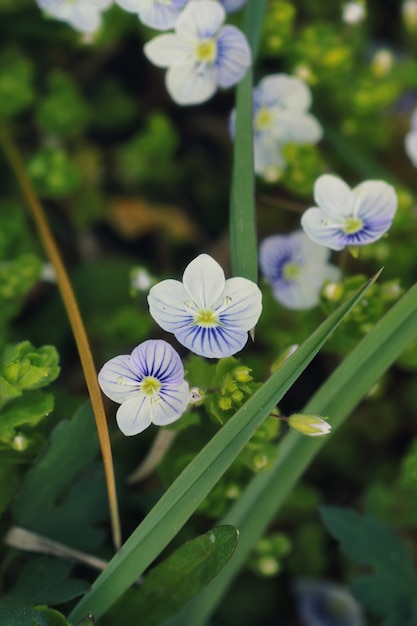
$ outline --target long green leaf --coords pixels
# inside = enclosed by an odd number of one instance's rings
[[[256,282],[258,265],[255,212],[255,195],[253,146],[252,100],[253,73],[251,67],[237,89],[233,170],[230,215],[230,244],[232,268],[234,275],[242,276]],[[244,29],[249,41],[252,51],[253,63],[255,59],[260,37],[261,28],[267,4],[266,0],[250,0],[245,10],[245,20]]]
[[[185,523],[228,468],[256,430],[311,361],[341,321],[365,294],[376,278],[375,276],[343,304],[328,318],[320,326],[288,360],[237,412],[211,440],[175,481],[122,547],[93,585],[91,589],[75,608],[69,617],[74,623],[80,620],[90,611],[98,618],[107,610],[154,560]]]
[[[246,560],[251,549],[258,539],[263,534],[297,482],[329,438],[310,439],[292,431],[286,435],[280,447],[280,454],[272,469],[267,473],[257,475],[250,483],[241,497],[220,523],[233,525],[240,530],[240,541],[233,558],[206,590],[198,595],[180,614],[178,621],[172,622],[172,626],[191,624],[198,626],[204,625],[219,603]],[[369,390],[417,335],[417,285],[409,290],[403,297],[381,320],[351,353],[321,387],[304,409],[304,413],[330,416],[333,433],[337,430]]]

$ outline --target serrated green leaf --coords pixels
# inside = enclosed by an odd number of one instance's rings
[[[0,603],[0,608],[18,608],[24,606],[30,607],[40,604],[47,604],[54,605],[66,602],[84,593],[89,585],[86,581],[70,578],[71,564],[66,561],[47,557],[38,557],[28,562],[23,568],[15,585],[12,590],[2,596]]]
[[[234,552],[238,538],[238,531],[232,526],[220,526],[184,544],[160,564],[153,568],[147,575],[144,582],[140,588],[121,600],[124,614],[141,615],[140,622],[141,626],[157,626],[163,620],[178,612],[183,605],[210,582],[219,572]],[[117,604],[111,614],[118,615],[118,605]]]
[[[54,395],[35,390],[25,393],[1,410],[0,417],[0,439],[9,440],[13,437],[16,428],[25,425],[34,426],[43,418],[53,410],[54,402]]]
[[[411,606],[416,602],[417,576],[412,559],[403,541],[385,525],[372,516],[368,515],[362,515],[353,510],[341,507],[325,506],[320,509],[323,521],[329,531],[341,544],[342,548],[350,558],[356,562],[374,570],[371,574],[357,578],[352,586],[353,591],[360,601],[366,605],[371,611],[379,615],[397,614],[400,606]]]
[[[94,469],[86,473],[96,456],[99,448],[94,419],[90,405],[86,403],[75,413],[71,421],[60,422],[51,434],[50,444],[35,466],[28,474],[14,504],[13,513],[16,524],[82,550],[90,550],[102,540],[103,531],[95,526],[105,516],[106,506],[104,479],[101,472]]]

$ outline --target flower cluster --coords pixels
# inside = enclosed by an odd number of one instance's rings
[[[226,280],[222,269],[216,261],[206,254],[202,254],[192,261],[184,271],[183,282],[169,279],[154,285],[150,290],[148,298],[150,313],[157,323],[165,330],[173,333],[179,342],[196,354],[211,358],[220,358],[230,356],[241,350],[247,342],[248,332],[256,325],[262,309],[261,292],[256,284],[244,278],[237,277]],[[188,384],[184,379],[184,370],[179,354],[164,340],[148,340],[136,347],[130,355],[117,356],[105,364],[99,372],[99,383],[104,393],[111,399],[121,404],[116,416],[118,426],[125,435],[136,435],[152,424],[167,425],[179,419],[188,405],[199,401],[194,389],[190,391]]]
[[[264,78],[254,90],[253,95],[254,166],[256,173],[270,180],[279,178],[279,174],[285,168],[285,160],[282,154],[282,148],[288,143],[303,144],[313,144],[319,141],[322,135],[322,129],[316,118],[308,112],[311,102],[311,93],[307,85],[301,80],[295,77],[284,74],[275,74]],[[234,134],[235,118],[235,112],[232,112],[230,123],[232,135]]]

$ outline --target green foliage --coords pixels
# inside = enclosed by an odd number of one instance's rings
[[[37,107],[36,115],[39,126],[45,130],[60,137],[66,138],[76,136],[84,132],[91,118],[91,111],[81,96],[75,83],[69,75],[61,71],[54,71],[48,77],[48,83],[49,91]]]
[[[177,549],[166,559],[150,570],[139,589],[129,591],[115,606],[108,615],[108,620],[103,618],[103,624],[113,623],[113,619],[124,620],[128,623],[133,621],[139,614],[141,626],[156,626],[164,620],[178,612],[185,603],[203,588],[215,577],[232,555],[236,547],[238,539],[238,531],[231,526],[221,526],[213,529],[201,536],[189,541]]]
[[[2,375],[10,385],[21,391],[26,390],[38,389],[48,385],[58,377],[60,370],[58,363],[59,356],[55,347],[51,346],[43,346],[37,349],[27,340],[21,343],[13,346],[7,346],[3,352],[1,368]]]
[[[50,198],[59,198],[68,196],[71,193],[80,185],[81,177],[79,172],[70,155],[62,149],[56,148],[43,148],[31,159],[28,165],[28,173],[32,182],[40,196]]]
[[[353,581],[352,590],[356,597],[373,613],[384,618],[383,626],[411,626],[417,621],[417,602],[415,591],[417,584],[417,574],[411,557],[404,543],[385,525],[369,515],[360,515],[356,511],[344,508],[327,506],[321,508],[322,519],[330,532],[341,544],[343,550],[358,564],[372,569],[372,573],[359,576]]]
[[[12,609],[6,609],[0,608],[0,623],[4,626],[70,626],[62,614],[57,611],[44,606],[37,606],[36,610],[20,608]]]
[[[15,49],[4,50],[0,57],[0,119],[9,119],[27,109],[34,102],[35,94],[33,85],[34,69],[33,63],[19,51]]]
[[[28,562],[22,569],[13,590],[4,594],[0,600],[0,608],[17,608],[25,606],[35,606],[39,604],[47,604],[54,605],[61,604],[85,593],[88,587],[88,582],[69,577],[72,565],[64,561],[47,557],[39,557]]]
[[[105,514],[105,498],[102,472],[91,466],[98,452],[98,444],[93,416],[89,405],[84,405],[74,415],[71,421],[60,422],[52,432],[48,448],[28,474],[14,503],[13,514],[16,524],[44,535],[78,549],[90,551],[102,541],[103,531],[97,527],[97,523],[102,520]]]
[[[250,569],[260,576],[267,578],[275,576],[280,572],[283,566],[282,562],[292,550],[292,541],[288,535],[281,533],[274,533],[276,534],[266,536],[258,540],[248,560],[248,565]]]

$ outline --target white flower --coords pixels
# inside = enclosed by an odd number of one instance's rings
[[[318,120],[307,111],[311,104],[311,94],[307,85],[298,78],[284,74],[276,74],[264,78],[254,90],[253,95],[254,160],[255,173],[264,176],[274,168],[279,170],[285,168],[285,161],[282,155],[282,147],[289,143],[309,144],[318,142],[322,136],[322,130]],[[234,126],[234,113],[232,113],[231,121],[232,133]]]
[[[342,11],[342,19],[344,23],[351,24],[357,24],[364,20],[366,13],[366,9],[363,3],[359,2],[351,1],[344,4]]]
[[[186,409],[189,402],[190,394],[188,383],[184,379],[184,369],[178,353],[166,342],[162,340],[148,340],[136,347],[130,355],[123,355],[113,358],[103,366],[98,375],[99,383],[103,392],[112,400],[121,404],[116,415],[116,420],[121,431],[126,435],[135,435],[146,429],[151,423],[161,426],[169,424],[179,419]]]
[[[331,432],[331,425],[327,422],[325,418],[313,415],[299,414],[293,414],[287,420],[290,427],[307,436],[316,437],[326,435]]]
[[[405,150],[412,163],[414,167],[417,167],[417,106],[413,112],[411,117],[410,132],[406,135],[405,140]]]
[[[36,0],[39,7],[48,14],[57,19],[68,23],[74,28],[84,33],[92,33],[97,31],[101,23],[101,12],[110,6],[113,0]]]
[[[240,9],[246,2],[248,0],[218,0],[224,8],[228,14],[236,11]]]
[[[306,626],[365,626],[365,618],[361,607],[346,587],[322,580],[305,580],[297,582],[295,589],[297,596],[297,611],[300,623]]]
[[[116,0],[116,3],[129,12],[137,13],[139,18],[142,23],[152,28],[159,30],[167,30],[173,27],[177,19],[188,0]]]
[[[190,2],[181,13],[175,24],[176,33],[159,35],[145,45],[144,52],[150,61],[160,67],[167,67],[166,86],[172,98],[179,104],[196,104],[206,101],[214,94],[218,87],[227,88],[237,83],[242,79],[251,63],[251,52],[243,33],[233,26],[222,26],[225,19],[225,9],[219,4],[211,0],[199,0],[199,2]]]
[[[394,188],[390,185],[383,181],[374,180],[366,181],[352,189],[341,179],[332,175],[322,175],[316,181],[314,188],[314,197],[318,206],[310,208],[302,215],[301,225],[309,237],[318,244],[336,250],[340,250],[347,246],[359,246],[369,244],[381,238],[390,227],[397,208],[397,198]]]
[[[267,280],[271,285],[275,299],[289,309],[300,310],[312,308],[318,304],[320,291],[325,281],[337,282],[340,278],[340,270],[328,262],[330,250],[311,241],[304,232],[300,230],[288,235],[276,235],[268,237],[260,245],[260,264],[261,270]]]
[[[222,269],[216,261],[206,254],[202,254],[192,261],[184,271],[182,283],[176,280],[165,280],[152,287],[149,293],[148,300],[151,315],[163,329],[174,334],[178,341],[196,354],[212,358],[219,358],[232,355],[240,351],[247,342],[248,332],[257,324],[262,308],[262,295],[257,285],[248,279],[237,277],[226,280]]]

